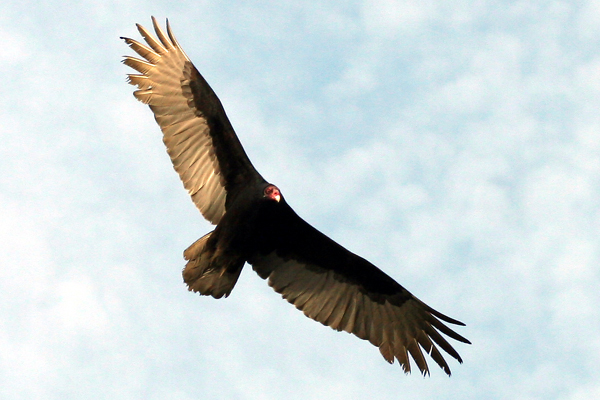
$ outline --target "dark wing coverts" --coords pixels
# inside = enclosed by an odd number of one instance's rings
[[[128,75],[130,83],[139,87],[134,93],[137,99],[149,105],[164,135],[163,140],[173,164],[192,200],[207,220],[217,225],[225,211],[227,192],[234,189],[236,185],[258,176],[243,149],[231,125],[219,100],[208,84],[195,68],[176,40],[167,21],[167,37],[153,16],[152,20],[159,42],[143,26],[137,25],[139,31],[150,47],[144,45],[130,38],[123,38],[129,46],[146,60],[126,56],[123,62],[140,73]]]
[[[163,139],[175,169],[196,205],[206,219],[219,226],[187,249],[184,256],[189,261],[183,276],[190,289],[217,298],[230,293],[246,260],[278,292],[309,317],[339,331],[344,330],[370,342],[377,347],[388,362],[398,361],[406,372],[410,372],[409,353],[423,374],[429,373],[423,350],[450,376],[450,370],[438,347],[460,362],[462,358],[440,333],[464,343],[471,343],[442,323],[463,324],[429,307],[368,261],[350,252],[302,220],[287,204],[283,197],[266,199],[262,192],[267,184],[252,166],[237,137],[218,98],[190,61],[175,39],[167,21],[167,36],[152,17],[158,41],[144,27],[136,26],[150,47],[128,38],[122,39],[145,60],[126,56],[124,63],[141,73],[129,75],[129,82],[139,88],[133,93],[137,99],[149,105],[164,135]],[[252,197],[257,190],[261,196]]]
[[[352,253],[314,228],[299,217],[286,203],[279,211],[274,213],[261,231],[263,239],[259,251],[249,260],[256,272],[287,300],[311,318],[339,331],[344,330],[370,342],[379,348],[382,355],[391,364],[396,358],[406,373],[411,370],[408,354],[412,356],[421,372],[426,375],[429,371],[421,348],[425,350],[449,376],[450,369],[437,347],[438,346],[462,363],[461,357],[439,332],[464,343],[471,343],[439,321],[460,325],[464,324],[432,309],[414,296],[385,273],[366,260]]]

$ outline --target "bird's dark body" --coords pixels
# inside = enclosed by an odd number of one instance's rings
[[[347,331],[374,344],[388,362],[398,361],[406,372],[410,371],[409,353],[423,374],[430,373],[422,349],[450,376],[450,370],[437,345],[461,363],[461,357],[439,332],[464,343],[470,343],[439,320],[459,325],[463,324],[427,306],[389,276],[368,261],[346,249],[310,225],[296,214],[276,187],[265,180],[251,164],[217,96],[184,53],[172,34],[168,25],[166,35],[152,18],[158,41],[144,27],[137,26],[150,48],[128,37],[126,43],[146,60],[126,57],[124,63],[142,74],[129,74],[130,83],[139,86],[134,96],[150,106],[163,133],[163,140],[175,168],[196,205],[207,220],[216,225],[215,229],[198,240],[183,253],[187,262],[182,277],[190,290],[218,298],[230,295],[245,263],[251,264],[254,270],[287,300],[311,318],[334,329]]]

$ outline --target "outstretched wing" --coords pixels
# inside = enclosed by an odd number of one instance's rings
[[[153,16],[152,21],[158,40],[151,35],[148,30],[138,24],[138,30],[149,46],[129,38],[121,38],[144,59],[125,56],[123,63],[141,73],[128,75],[129,83],[138,87],[134,94],[137,99],[149,105],[164,135],[163,140],[175,168],[192,199],[205,218],[213,224],[217,224],[225,212],[228,194],[235,190],[238,185],[261,178],[250,162],[229,121],[219,99],[188,58],[173,35],[167,20],[167,36],[162,30]]]
[[[440,333],[464,343],[471,342],[446,326],[442,321],[458,325],[465,325],[437,311],[428,306],[371,263],[347,250],[302,220],[285,202],[263,214],[259,238],[258,250],[249,260],[256,272],[287,300],[311,318],[338,331],[344,330],[370,342],[378,348],[385,359],[392,364],[395,358],[407,373],[411,370],[409,353],[424,376],[430,373],[422,349],[449,375],[452,373],[437,346],[461,363],[461,357]]]

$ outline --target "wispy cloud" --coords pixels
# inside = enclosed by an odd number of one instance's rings
[[[0,221],[0,246],[5,262],[1,269],[0,398],[132,398],[262,397],[397,398],[400,390],[406,398],[592,398],[600,392],[596,367],[600,359],[599,270],[600,108],[599,7],[593,2],[516,3],[384,1],[380,2],[216,4],[79,3],[65,9],[49,1],[36,7],[12,3],[0,21],[5,45],[0,53],[0,71],[5,78],[0,99]],[[118,57],[129,52],[117,36],[137,36],[133,23],[149,26],[149,15],[168,16],[180,43],[220,96],[249,155],[263,175],[279,185],[298,213],[347,247],[373,261],[427,303],[468,323],[461,330],[474,344],[459,349],[466,363],[452,366],[454,377],[404,377],[398,366],[388,366],[369,344],[313,323],[287,304],[248,268],[229,300],[216,301],[187,293],[180,277],[183,249],[210,228],[191,203],[171,167],[150,112],[132,98]]]

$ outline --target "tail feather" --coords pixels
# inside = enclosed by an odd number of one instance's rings
[[[214,231],[211,231],[196,241],[191,245],[184,251],[184,259],[190,261],[188,260],[193,260],[199,258],[201,254],[205,249],[206,243],[211,236]]]
[[[188,290],[198,292],[203,295],[209,295],[215,298],[228,297],[236,283],[243,267],[245,261],[238,259],[229,259],[218,253],[208,242],[214,231],[199,239],[184,251],[184,258],[188,261],[182,273],[184,281],[188,286]]]

